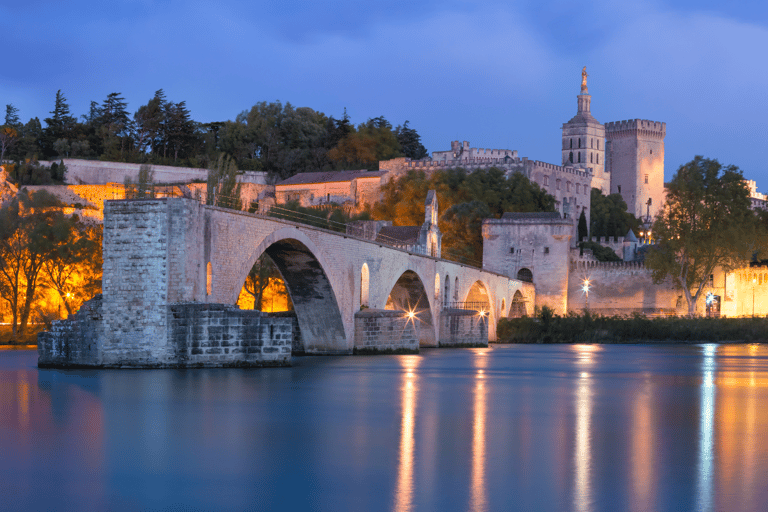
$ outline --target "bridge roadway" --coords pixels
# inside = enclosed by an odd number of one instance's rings
[[[506,276],[439,258],[416,254],[369,240],[285,220],[203,205],[192,199],[164,198],[148,200],[106,201],[105,208],[104,265],[104,309],[107,322],[124,330],[127,321],[140,336],[151,336],[154,324],[166,322],[152,308],[182,302],[235,304],[250,268],[262,253],[268,254],[281,272],[292,299],[305,349],[309,353],[351,353],[355,342],[355,313],[364,308],[414,310],[419,317],[419,346],[435,346],[439,338],[439,316],[444,304],[462,301],[487,305],[490,340],[495,339],[497,318],[508,315],[513,297],[524,297],[529,308],[533,301],[533,286]],[[136,310],[130,318],[120,312]]]

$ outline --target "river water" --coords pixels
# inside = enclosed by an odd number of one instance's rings
[[[418,355],[295,358],[292,369],[152,370],[38,370],[35,351],[0,351],[0,510],[396,510],[554,510],[660,510],[765,510],[768,505],[768,345],[518,345],[476,349],[429,349]]]

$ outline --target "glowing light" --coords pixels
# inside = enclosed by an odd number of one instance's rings
[[[413,311],[409,311],[408,310],[407,315],[409,319],[413,319],[415,316],[415,312]]]
[[[485,311],[480,311],[479,314],[480,317],[484,317],[486,313]]]
[[[583,282],[583,285],[582,290],[587,293],[589,292],[590,283],[589,279],[585,279]]]

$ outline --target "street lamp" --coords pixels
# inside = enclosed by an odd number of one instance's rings
[[[589,292],[590,282],[588,278],[583,281],[583,285],[582,290],[585,292],[586,296],[586,301],[585,310],[588,311],[589,307]]]

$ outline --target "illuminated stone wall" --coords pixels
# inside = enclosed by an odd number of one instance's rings
[[[419,353],[419,337],[416,324],[419,320],[405,316],[402,311],[365,309],[355,313],[355,340],[354,349],[355,353]]]
[[[441,312],[440,319],[439,346],[444,347],[481,347],[488,346],[488,317],[485,315],[480,315],[477,311],[458,309],[445,309]]]

